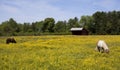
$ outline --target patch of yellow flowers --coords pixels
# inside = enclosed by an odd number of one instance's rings
[[[96,35],[90,36],[81,36],[64,35],[60,36],[16,36],[15,38],[17,42],[16,44],[5,44],[5,41],[6,37],[4,37],[0,38],[0,70],[119,70],[120,68],[120,36],[118,35],[108,35],[94,36]],[[97,41],[102,39],[106,41],[110,49],[110,53],[109,54],[96,52],[94,49],[95,49]]]

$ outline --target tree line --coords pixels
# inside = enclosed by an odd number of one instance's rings
[[[41,35],[50,34],[48,35],[53,34],[59,34],[57,35],[64,34],[71,34],[70,29],[73,27],[81,27],[86,28],[89,32],[90,35],[116,35],[120,34],[120,11],[110,11],[108,12],[98,11],[96,12],[92,15],[91,16],[87,15],[88,16],[82,16],[79,20],[77,17],[71,18],[67,21],[57,21],[57,22],[53,19],[55,18],[45,18],[44,20],[40,21],[38,21],[30,23],[18,23],[12,18],[11,18],[7,21],[2,22],[0,25],[0,36],[11,36],[28,35]]]

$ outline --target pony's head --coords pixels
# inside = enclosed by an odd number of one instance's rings
[[[108,53],[110,52],[109,49],[107,49],[103,52]]]

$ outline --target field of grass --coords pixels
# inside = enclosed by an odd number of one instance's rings
[[[0,70],[120,70],[120,36],[114,35],[93,36],[80,36],[64,35],[62,36],[16,36],[15,38],[17,42],[16,44],[6,44],[5,41],[7,37],[0,37]],[[97,41],[101,39],[104,40],[105,40],[108,45],[110,49],[110,53],[109,54],[96,52],[94,49],[95,49]]]

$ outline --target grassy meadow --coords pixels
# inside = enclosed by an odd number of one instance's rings
[[[63,35],[59,36],[60,35],[56,36],[16,36],[14,37],[17,42],[16,44],[6,44],[5,40],[6,40],[7,37],[0,37],[0,70],[120,70],[120,36],[118,35],[104,35],[82,36]],[[95,49],[97,41],[101,39],[105,41],[108,45],[110,49],[110,53],[109,54],[96,52],[94,49]]]

